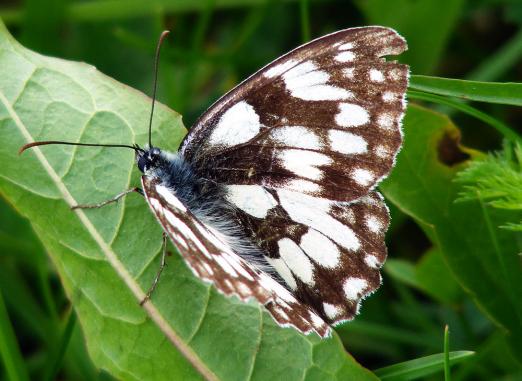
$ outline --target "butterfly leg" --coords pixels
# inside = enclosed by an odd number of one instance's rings
[[[72,206],[71,209],[85,209],[100,208],[111,203],[116,202],[120,199],[127,195],[127,194],[135,192],[141,194],[142,196],[144,195],[143,190],[137,187],[134,187],[118,194],[112,198],[103,202],[95,204],[81,204]]]
[[[166,261],[167,251],[167,235],[164,231],[163,233],[163,237],[162,254],[160,267],[151,286],[147,292],[145,298],[140,302],[140,306],[143,306],[144,303],[149,300],[152,294],[156,288],[158,284],[161,275],[164,269],[167,265]]]

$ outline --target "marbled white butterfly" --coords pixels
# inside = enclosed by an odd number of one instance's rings
[[[142,173],[142,193],[168,236],[196,275],[209,282],[226,295],[235,295],[245,300],[253,297],[263,304],[279,325],[293,327],[304,333],[314,331],[323,337],[329,334],[330,326],[353,318],[358,311],[360,300],[378,288],[381,282],[379,270],[386,257],[384,235],[389,223],[388,211],[381,195],[373,189],[390,172],[402,141],[401,129],[409,71],[407,66],[381,57],[400,54],[407,48],[405,40],[391,29],[382,27],[363,27],[339,31],[312,41],[275,60],[244,81],[217,101],[199,118],[186,137],[177,153],[164,152],[150,143],[143,149],[138,146],[115,145],[135,149],[137,167]],[[51,141],[31,143],[21,149],[44,144],[92,145]],[[136,188],[114,197],[113,201]]]

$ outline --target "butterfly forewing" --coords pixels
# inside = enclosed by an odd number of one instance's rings
[[[279,324],[285,326],[292,326],[303,332],[315,331],[322,336],[327,336],[330,331],[328,326],[311,308],[299,301],[286,289],[266,274],[251,265],[231,250],[229,246],[219,238],[219,234],[214,232],[197,219],[182,203],[171,190],[156,181],[143,175],[142,180],[142,186],[149,205],[166,232],[193,272],[202,279],[213,283],[215,287],[225,295],[235,295],[244,300],[254,298],[268,309]]]
[[[256,73],[218,101],[198,120],[184,142],[181,151],[200,175],[224,184],[254,184],[276,189],[292,190],[331,200],[352,201],[366,194],[390,171],[402,140],[400,125],[405,109],[404,98],[408,80],[408,66],[383,60],[383,55],[398,54],[406,49],[406,42],[393,30],[381,27],[368,27],[344,30],[315,40],[283,56]]]

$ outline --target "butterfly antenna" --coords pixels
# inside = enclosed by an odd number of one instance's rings
[[[33,147],[45,145],[51,145],[55,144],[64,145],[84,146],[97,147],[108,147],[127,148],[132,149],[136,152],[144,152],[144,150],[137,145],[110,144],[81,143],[61,141],[38,141],[36,142],[28,143],[21,147],[18,152],[20,154],[26,150]]]
[[[149,148],[152,148],[151,135],[152,128],[152,124],[154,109],[156,97],[157,86],[158,68],[159,59],[161,46],[164,40],[171,31],[166,30],[161,33],[156,49],[154,65],[154,79],[153,88],[152,103],[150,116],[149,127]]]

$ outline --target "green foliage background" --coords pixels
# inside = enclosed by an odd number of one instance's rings
[[[522,380],[522,284],[521,245],[522,156],[520,136],[522,87],[522,2],[505,0],[362,0],[358,1],[204,0],[106,1],[28,0],[0,5],[0,52],[0,347],[1,380],[74,380],[257,379],[366,380],[385,379]],[[68,194],[78,202],[101,201],[139,182],[131,153],[117,150],[44,147],[39,158],[31,151],[19,157],[16,150],[29,138],[135,143],[145,143],[150,100],[140,92],[151,93],[153,48],[161,29],[173,31],[161,59],[159,100],[169,107],[160,106],[155,117],[153,140],[173,150],[197,116],[225,91],[263,65],[302,42],[342,28],[376,24],[394,27],[408,40],[410,50],[399,59],[412,67],[408,112],[404,123],[405,143],[391,176],[380,186],[392,211],[392,226],[387,236],[390,257],[383,269],[384,286],[365,302],[357,320],[337,328],[333,338],[325,341],[278,327],[255,303],[247,304],[225,298],[192,276],[178,256],[172,256],[151,308],[144,310],[137,305],[138,296],[150,283],[158,266],[161,231],[142,200],[131,195],[119,204],[81,214],[70,212]],[[86,65],[42,56],[33,52],[91,64],[107,76]],[[442,333],[447,324],[450,331],[448,345]],[[172,346],[170,333],[178,337],[178,347]]]

